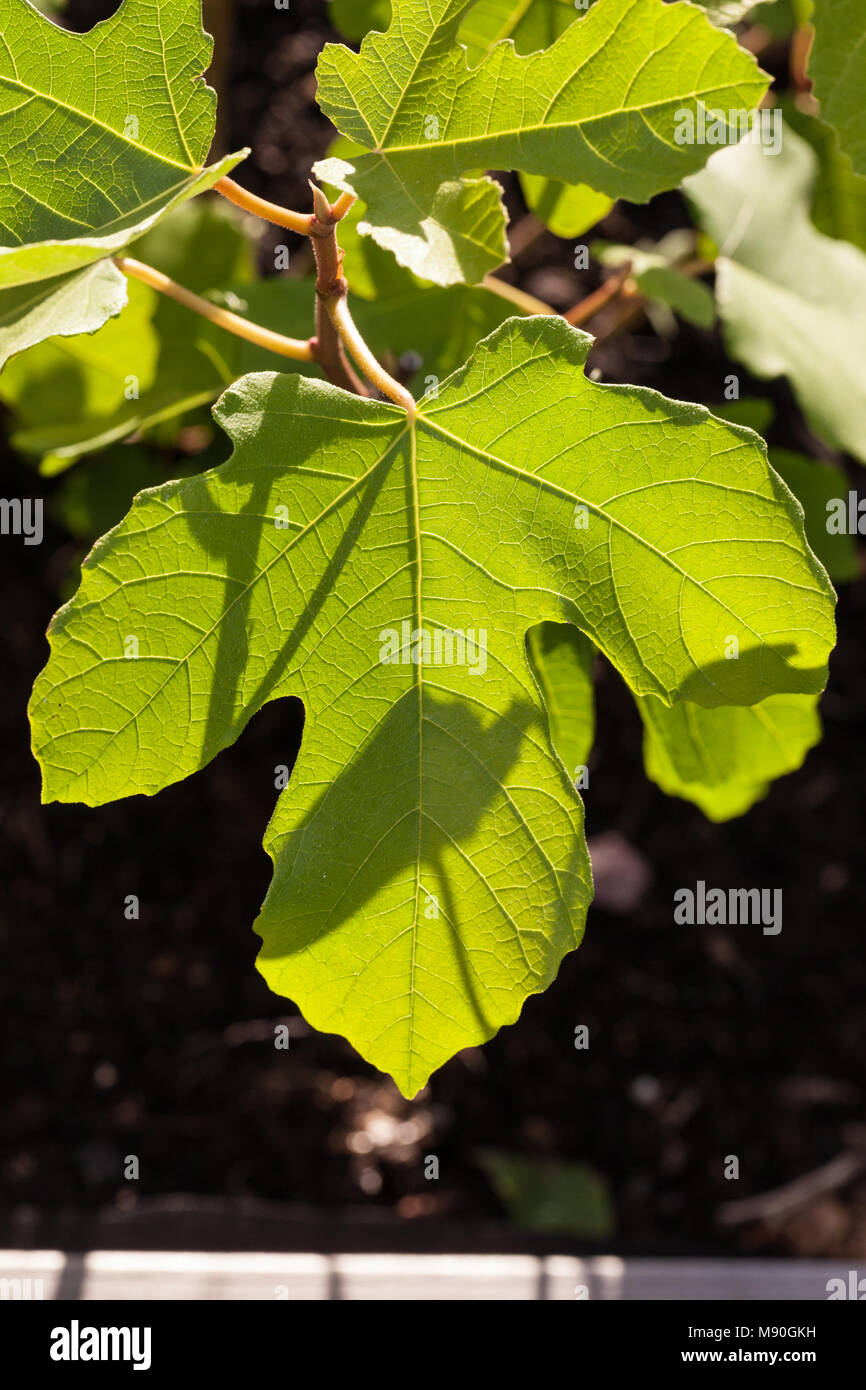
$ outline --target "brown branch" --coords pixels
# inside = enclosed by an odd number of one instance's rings
[[[649,301],[639,290],[636,284],[631,286],[626,282],[621,293],[618,307],[619,311],[614,320],[606,330],[595,337],[595,346],[617,337],[635,324],[639,322],[645,311]],[[691,259],[674,264],[673,268],[681,274],[690,278],[698,278],[714,269],[713,264],[696,256]]]
[[[356,328],[347,304],[348,285],[342,273],[343,253],[337,244],[336,225],[347,207],[345,195],[332,207],[320,189],[312,184],[314,212],[309,234],[313,245],[317,268],[316,289],[316,336],[312,343],[314,356],[334,384],[361,395],[369,394],[353,370],[344,350],[348,349],[357,364],[369,379],[383,394],[403,407],[413,419],[417,410],[413,397],[378,362]]]
[[[336,231],[337,219],[327,199],[318,187],[311,185],[313,190],[314,212],[311,216],[309,232],[316,262],[316,308],[315,313],[316,335],[311,344],[315,360],[332,383],[352,393],[363,396],[368,393],[346,356],[341,339],[328,309],[329,299],[346,296],[349,287],[342,273],[343,254],[337,244]]]

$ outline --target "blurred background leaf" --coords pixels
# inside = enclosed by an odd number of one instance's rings
[[[478,1161],[512,1222],[526,1230],[571,1235],[582,1239],[602,1241],[612,1237],[616,1229],[615,1212],[607,1184],[590,1166],[578,1163],[527,1157],[494,1149],[483,1149],[478,1152]]]

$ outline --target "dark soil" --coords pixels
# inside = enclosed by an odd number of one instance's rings
[[[843,591],[822,744],[747,817],[718,828],[687,803],[665,798],[643,775],[639,718],[614,672],[602,670],[598,693],[600,725],[586,798],[590,836],[615,832],[651,866],[651,880],[627,913],[593,907],[583,947],[565,961],[555,984],[489,1045],[456,1057],[411,1104],[338,1038],[309,1031],[290,1004],[271,994],[254,968],[257,941],[250,929],[270,877],[261,837],[275,801],[274,766],[293,760],[303,715],[298,702],[273,703],[206,771],[154,799],[136,798],[102,809],[42,805],[25,714],[30,685],[48,655],[43,634],[75,546],[57,529],[37,548],[8,537],[0,548],[4,643],[1,927],[4,963],[0,993],[4,1093],[0,1174],[6,1239],[40,1239],[32,1213],[92,1209],[137,1219],[135,1243],[147,1243],[147,1215],[168,1193],[224,1199],[223,1236],[250,1198],[302,1206],[312,1241],[337,1241],[344,1214],[387,1223],[385,1243],[422,1246],[504,1215],[475,1158],[484,1146],[588,1163],[610,1183],[617,1214],[615,1249],[765,1251],[866,1256],[866,1183],[857,1180],[801,1205],[784,1218],[729,1227],[717,1221],[721,1204],[790,1182],[866,1141],[863,1112],[866,988],[863,770],[866,762],[866,593],[861,583]],[[247,0],[238,5],[230,57],[227,144],[254,147],[241,177],[248,188],[291,205],[307,206],[306,172],[327,146],[329,128],[314,107],[313,62],[328,33],[326,3],[293,0],[289,11]],[[596,354],[605,378],[647,384],[678,398],[717,401],[729,364],[716,335],[685,329],[669,343],[640,326]],[[773,938],[754,928],[682,927],[672,923],[673,890],[699,878],[716,886],[769,885],[784,890],[784,930]],[[529,289],[578,298],[597,282],[571,271],[570,248],[545,235],[511,274]],[[603,231],[616,239],[652,235],[684,222],[680,199],[670,195],[643,209],[619,209]],[[806,434],[784,387],[775,387],[778,440],[803,446]],[[5,494],[24,496],[49,485],[9,457]],[[111,0],[74,0],[67,23],[82,29],[112,9]],[[275,1051],[272,1026],[291,1020],[291,1049]],[[423,1158],[439,1155],[441,1180],[425,1182]],[[124,899],[140,896],[141,920],[124,920]],[[122,1176],[127,1154],[140,1159],[139,1181]],[[574,1029],[590,1028],[590,1050],[574,1050]],[[740,1157],[740,1182],[723,1176],[729,1154]]]

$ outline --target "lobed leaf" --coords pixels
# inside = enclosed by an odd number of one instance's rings
[[[635,698],[644,727],[644,762],[647,775],[667,794],[690,800],[712,821],[725,821],[744,814],[768,792],[772,781],[799,768],[808,752],[822,737],[816,695],[776,695],[754,706],[706,708],[683,700],[670,708],[653,696]],[[572,777],[577,779],[588,762],[594,736],[593,647],[577,629],[569,625],[546,623],[530,632],[530,652],[548,712],[551,741]]]
[[[265,839],[275,875],[256,927],[263,942],[258,964],[273,989],[295,998],[313,1027],[340,1032],[411,1096],[446,1058],[515,1021],[528,994],[545,989],[581,935],[591,890],[581,804],[546,737],[545,710],[527,660],[525,633],[541,621],[570,621],[603,650],[637,691],[704,702],[754,702],[776,692],[820,690],[833,633],[832,589],[804,544],[800,509],[770,469],[754,435],[645,390],[599,385],[583,374],[590,340],[557,318],[506,321],[410,422],[402,411],[296,375],[261,374],[242,379],[223,396],[216,415],[236,445],[231,462],[209,473],[145,492],[84,562],[82,587],[51,624],[51,659],[34,686],[30,716],[47,799],[102,802],[161,789],[202,766],[233,741],[265,701],[295,693],[306,705],[304,740],[288,790],[280,797]],[[740,660],[723,657],[731,632],[740,635]]]
[[[522,57],[510,43],[498,43],[474,69],[455,40],[469,0],[396,0],[389,31],[367,35],[358,52],[327,44],[318,63],[319,103],[341,133],[367,151],[351,160],[325,160],[314,167],[320,179],[356,193],[368,207],[367,218],[359,227],[422,277],[441,283],[478,279],[505,258],[504,219],[495,183],[464,177],[480,169],[501,168],[587,185],[609,196],[641,201],[676,184],[706,161],[707,147],[675,143],[676,112],[706,104],[727,111],[753,107],[766,89],[766,80],[752,57],[693,6],[653,0],[599,0],[546,51]]]
[[[466,48],[468,65],[476,66],[498,42],[510,38],[519,54],[547,48],[579,15],[571,0],[476,0],[460,23],[457,40]],[[612,200],[583,185],[576,186],[539,176],[521,175],[521,186],[528,206],[557,236],[570,237],[579,235],[604,217],[614,204]],[[371,30],[386,31],[391,19],[391,0],[333,0],[330,13],[335,26],[350,39],[361,39]]]

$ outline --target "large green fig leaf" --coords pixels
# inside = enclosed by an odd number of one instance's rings
[[[858,248],[818,233],[808,216],[817,163],[813,150],[785,125],[781,153],[771,157],[749,142],[717,152],[705,170],[687,182],[686,190],[703,228],[720,248],[715,294],[729,352],[760,378],[788,377],[812,429],[826,440],[866,462],[866,390],[862,365],[866,357],[866,256]]]
[[[367,206],[367,220],[359,226],[419,275],[437,282],[476,281],[505,258],[504,220],[495,183],[464,176],[488,168],[511,169],[589,186],[609,196],[641,201],[677,184],[706,161],[709,147],[675,143],[676,112],[703,104],[726,111],[753,108],[766,89],[766,80],[752,57],[694,6],[653,0],[599,0],[546,51],[522,57],[510,42],[499,43],[472,69],[456,37],[470,0],[396,0],[388,34],[368,34],[357,54],[339,45],[326,45],[318,63],[318,101],[340,132],[367,151],[350,161],[324,160],[314,167],[320,178],[357,194]]]
[[[203,82],[213,42],[202,30],[200,0],[126,0],[114,15],[83,35],[62,31],[23,0],[0,0],[0,249],[0,288],[56,277],[120,251],[179,203],[212,185],[244,157],[239,152],[203,169],[214,131],[216,96]]]
[[[450,1055],[515,1021],[528,994],[543,990],[580,937],[591,891],[580,800],[548,741],[544,704],[527,660],[526,631],[544,621],[572,622],[603,651],[637,692],[707,704],[755,702],[776,693],[821,690],[833,634],[833,590],[803,541],[802,511],[770,468],[754,434],[643,389],[597,385],[583,374],[590,339],[554,317],[506,321],[410,420],[403,411],[297,375],[248,376],[225,393],[216,415],[236,444],[232,461],[212,472],[145,492],[85,561],[81,589],[51,624],[51,659],[35,685],[30,714],[46,799],[98,803],[167,786],[201,767],[232,741],[267,700],[298,694],[307,708],[303,746],[265,837],[275,875],[256,928],[263,940],[259,966],[273,989],[294,998],[314,1027],[341,1033],[411,1096]]]

